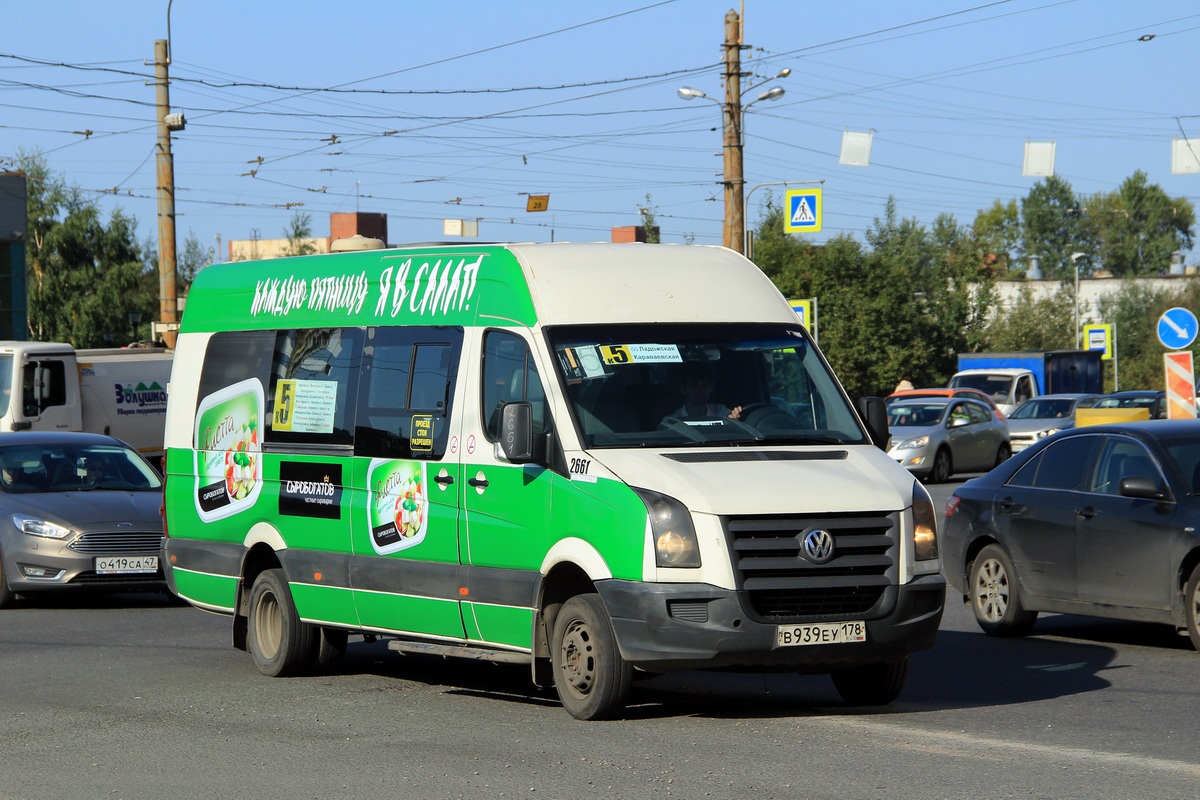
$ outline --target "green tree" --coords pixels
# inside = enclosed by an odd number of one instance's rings
[[[306,212],[297,211],[292,214],[288,227],[284,229],[285,238],[289,241],[283,251],[283,256],[297,256],[313,254],[317,252],[317,248],[309,241],[313,236],[311,215]]]
[[[78,347],[95,347],[126,340],[133,334],[129,312],[137,312],[144,320],[152,319],[157,308],[157,278],[146,268],[136,237],[136,221],[117,208],[105,222],[94,202],[85,199],[80,191],[52,174],[39,154],[20,153],[17,166],[26,174],[30,239],[27,255],[29,334],[34,340],[70,342]]]
[[[1035,298],[1032,285],[1022,285],[1015,301],[1006,308],[997,308],[987,325],[978,351],[998,351],[1074,349],[1076,345],[1074,327],[1075,301],[1073,287],[1065,283],[1059,285],[1053,294]]]
[[[1163,361],[1164,349],[1157,337],[1156,324],[1163,312],[1172,307],[1200,308],[1200,281],[1189,279],[1170,286],[1155,288],[1143,282],[1128,281],[1114,294],[1099,301],[1099,319],[1115,324],[1117,363],[1120,386],[1124,388],[1162,389],[1165,383]],[[1200,365],[1200,342],[1192,346],[1193,358]]]
[[[1118,278],[1166,273],[1173,251],[1190,249],[1193,243],[1192,230],[1195,223],[1194,206],[1185,198],[1172,198],[1158,185],[1149,183],[1146,174],[1139,170],[1125,180],[1115,192],[1097,195],[1087,200],[1087,212],[1095,230],[1100,264]]]
[[[1016,260],[1016,255],[1021,249],[1021,229],[1020,212],[1016,200],[1009,200],[1006,204],[997,199],[991,208],[978,213],[972,226],[972,233],[981,250],[981,263],[992,275],[1003,276],[1022,271],[1025,266]]]
[[[183,252],[177,257],[177,283],[179,291],[185,291],[200,270],[214,262],[215,251],[213,247],[203,247],[193,232],[189,231],[189,235],[185,241]]]
[[[645,242],[650,243],[660,243],[660,231],[656,223],[656,211],[651,201],[651,196],[648,192],[646,195],[646,205],[638,209],[642,220],[642,225],[644,232]]]
[[[811,269],[812,263],[811,248],[801,239],[785,231],[783,209],[768,192],[762,208],[757,230],[754,235],[753,260],[787,298],[806,298],[811,296],[812,288]]]
[[[1075,267],[1069,256],[1074,252],[1094,252],[1093,236],[1080,204],[1075,197],[1068,182],[1057,176],[1051,176],[1036,184],[1021,204],[1022,228],[1022,253],[1024,257],[1037,256],[1042,270],[1046,278],[1059,279],[1073,278]]]

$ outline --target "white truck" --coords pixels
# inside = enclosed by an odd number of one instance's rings
[[[84,431],[111,435],[124,440],[149,458],[156,459],[164,452],[166,396],[172,365],[172,352],[159,348],[119,348],[79,350],[66,343],[0,341],[0,432],[28,430]]]

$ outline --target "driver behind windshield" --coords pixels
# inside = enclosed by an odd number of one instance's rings
[[[667,414],[666,418],[689,419],[719,417],[727,417],[735,420],[740,419],[742,407],[738,405],[731,409],[721,404],[709,402],[715,386],[714,371],[709,364],[702,362],[693,362],[685,365],[680,385],[680,389],[683,399],[683,406]]]

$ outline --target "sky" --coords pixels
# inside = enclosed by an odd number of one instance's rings
[[[42,0],[21,3],[0,35],[0,168],[12,168],[19,154],[41,153],[52,171],[102,206],[135,216],[142,240],[157,241],[155,88],[153,82],[154,40],[170,38],[170,106],[188,120],[172,137],[179,251],[190,237],[226,260],[229,240],[283,238],[298,214],[308,214],[314,236],[327,236],[330,212],[385,212],[390,243],[443,241],[446,220],[478,220],[478,241],[608,241],[612,227],[638,225],[649,208],[665,242],[721,243],[724,210],[721,180],[722,43],[728,11],[741,14],[747,218],[755,226],[764,203],[791,188],[821,188],[823,227],[809,242],[847,234],[862,241],[893,197],[897,215],[928,225],[945,212],[966,226],[997,201],[1022,200],[1039,179],[1021,174],[1026,143],[1055,143],[1054,171],[1081,196],[1112,191],[1139,169],[1172,196],[1200,205],[1200,174],[1171,174],[1172,140],[1200,137],[1195,53],[1200,52],[1200,6],[1193,0],[1001,0],[993,2],[858,0],[830,3],[759,0],[613,0],[605,3],[357,0],[343,2],[191,0]],[[873,134],[869,166],[838,163],[845,131]],[[525,211],[529,194],[550,196],[546,212]],[[686,102],[676,92],[684,85],[709,95]],[[786,91],[779,99],[756,99],[776,85]]]

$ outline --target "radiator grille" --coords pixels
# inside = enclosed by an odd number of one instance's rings
[[[80,553],[102,555],[156,555],[159,551],[162,538],[162,531],[104,531],[104,532],[86,532],[67,547]]]
[[[885,613],[886,590],[898,582],[898,515],[851,515],[731,517],[724,520],[738,583],[746,612],[764,621],[794,621],[805,618],[830,618]],[[816,563],[804,554],[802,544],[809,531],[827,530],[834,539],[833,557],[825,564]]]

